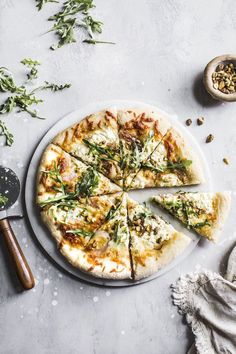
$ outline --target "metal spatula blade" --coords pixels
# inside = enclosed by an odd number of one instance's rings
[[[12,258],[18,278],[25,289],[30,289],[34,287],[34,278],[24,255],[17,240],[11,227],[7,215],[6,210],[12,206],[16,201],[19,195],[20,191],[20,182],[17,176],[11,169],[0,166],[0,219],[0,230],[5,240],[9,253]]]

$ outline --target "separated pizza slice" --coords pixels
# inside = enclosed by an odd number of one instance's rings
[[[217,235],[223,226],[229,211],[231,198],[229,192],[206,193],[200,192],[178,192],[174,194],[164,194],[153,197],[152,199],[161,206],[185,224],[189,228],[194,229],[198,234],[216,242],[217,238]]]
[[[42,217],[52,234],[56,239],[61,252],[72,265],[95,276],[110,279],[125,279],[131,277],[129,250],[129,234],[127,224],[127,212],[126,195],[122,193],[117,193],[113,194],[86,198],[81,198],[78,200],[65,200],[47,207],[41,213]]]
[[[100,172],[112,180],[119,183],[122,177],[122,171],[119,166],[120,160],[120,149],[118,133],[117,114],[115,110],[111,110],[107,111],[102,111],[91,115],[85,118],[77,124],[69,128],[57,135],[53,142],[54,144],[59,145],[62,149],[86,163],[96,168]]]
[[[129,189],[152,187],[169,187],[191,185],[199,184],[204,182],[202,167],[202,163],[196,154],[192,150],[192,149],[178,132],[172,128],[169,128],[160,140],[146,160],[143,161],[139,170],[135,175],[130,175],[127,184],[129,185]]]
[[[161,115],[154,111],[143,109],[128,109],[118,111],[118,120],[120,144],[121,167],[123,171],[123,188],[128,189],[130,182],[142,168],[143,164],[157,147],[162,140],[164,135],[170,127],[168,121],[161,116]]]
[[[67,153],[58,146],[51,144],[46,149],[42,157],[38,172],[37,195],[37,203],[42,207],[50,203],[58,201],[67,198],[76,198],[80,197],[112,193],[120,191],[121,189],[100,173],[94,168],[73,157]]]
[[[156,215],[148,208],[144,205],[138,203],[128,198],[128,222],[130,234],[130,244],[134,279],[140,279],[149,276],[153,274],[171,262],[184,251],[191,241],[191,239],[175,229],[161,217]]]

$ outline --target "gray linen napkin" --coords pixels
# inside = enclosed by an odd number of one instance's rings
[[[173,300],[175,305],[179,307],[179,312],[186,317],[186,321],[191,328],[195,338],[195,343],[190,349],[188,353],[209,354],[236,354],[236,248],[235,246],[229,257],[227,271],[224,278],[220,275],[206,270],[186,275],[180,277],[176,284],[172,285],[173,293]]]

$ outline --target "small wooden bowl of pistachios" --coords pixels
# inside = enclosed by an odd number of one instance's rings
[[[236,55],[230,54],[225,54],[227,55],[222,55],[215,58],[208,63],[204,71],[204,75],[203,80],[205,87],[207,91],[214,99],[222,101],[231,102],[236,101]]]

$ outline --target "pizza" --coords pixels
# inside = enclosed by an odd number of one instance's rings
[[[230,203],[230,193],[228,192],[207,193],[199,192],[181,192],[183,191],[172,194],[166,194],[158,195],[152,198],[154,202],[158,203],[158,204],[169,212],[182,222],[189,228],[194,229],[198,234],[207,238],[210,240],[217,241],[217,235],[222,228],[229,211]]]
[[[172,128],[168,128],[164,134],[155,134],[154,145],[150,154],[142,162],[140,167],[136,173],[130,176],[128,183],[129,189],[133,189],[153,187],[171,187],[178,186],[195,185],[204,182],[204,179],[200,161],[188,145],[176,130]]]
[[[158,146],[169,126],[169,123],[153,111],[136,110],[120,110],[117,115],[119,131],[121,165],[123,172],[123,188],[126,189],[141,188],[146,187],[144,179],[142,183],[137,183],[138,179],[135,178],[142,168],[144,163]],[[132,187],[130,182],[134,182]]]
[[[190,238],[177,230],[169,223],[146,206],[130,198],[127,193],[129,190],[153,187],[167,187],[184,186],[203,183],[204,179],[201,163],[186,140],[173,128],[168,120],[159,113],[153,110],[128,108],[121,110],[114,108],[94,113],[60,133],[55,137],[45,150],[42,156],[38,170],[36,193],[36,202],[40,209],[41,216],[55,240],[62,255],[74,266],[80,270],[96,277],[110,279],[130,279],[137,280],[154,274],[182,254],[191,242]],[[215,231],[222,227],[229,204],[229,197],[224,193],[189,193],[181,191],[180,193],[159,195],[152,199],[186,224],[186,226],[211,239],[215,240]]]
[[[204,181],[201,164],[197,156],[192,153],[188,145],[180,135],[171,126],[169,122],[154,111],[134,110],[119,110],[113,109],[92,114],[85,118],[79,123],[67,129],[55,137],[53,143],[85,163],[91,165],[105,176],[121,187],[125,190],[146,188],[151,187],[169,187],[187,185],[199,184]]]
[[[60,146],[62,149],[86,163],[93,166],[105,176],[120,185],[122,177],[122,171],[120,167],[120,149],[118,133],[117,114],[116,110],[106,110],[90,115],[77,124],[69,128],[57,135],[53,141],[54,144]]]
[[[126,279],[131,278],[131,270],[129,252],[129,233],[127,223],[127,217],[126,196],[123,192],[109,195],[83,198],[76,200],[65,200],[48,206],[41,211],[42,218],[56,240],[60,251],[72,265],[97,277],[104,277],[108,279]]]
[[[140,279],[151,275],[172,261],[185,250],[190,243],[191,239],[178,231],[161,217],[156,215],[147,207],[130,199],[128,201],[128,220],[130,232],[131,255],[134,275],[134,279]]]
[[[67,153],[59,147],[51,143],[46,149],[42,157],[38,173],[37,188],[37,203],[42,206],[52,202],[56,202],[63,199],[78,196],[87,196],[112,193],[118,192],[122,189],[105,177],[92,167],[84,164],[84,163]]]

